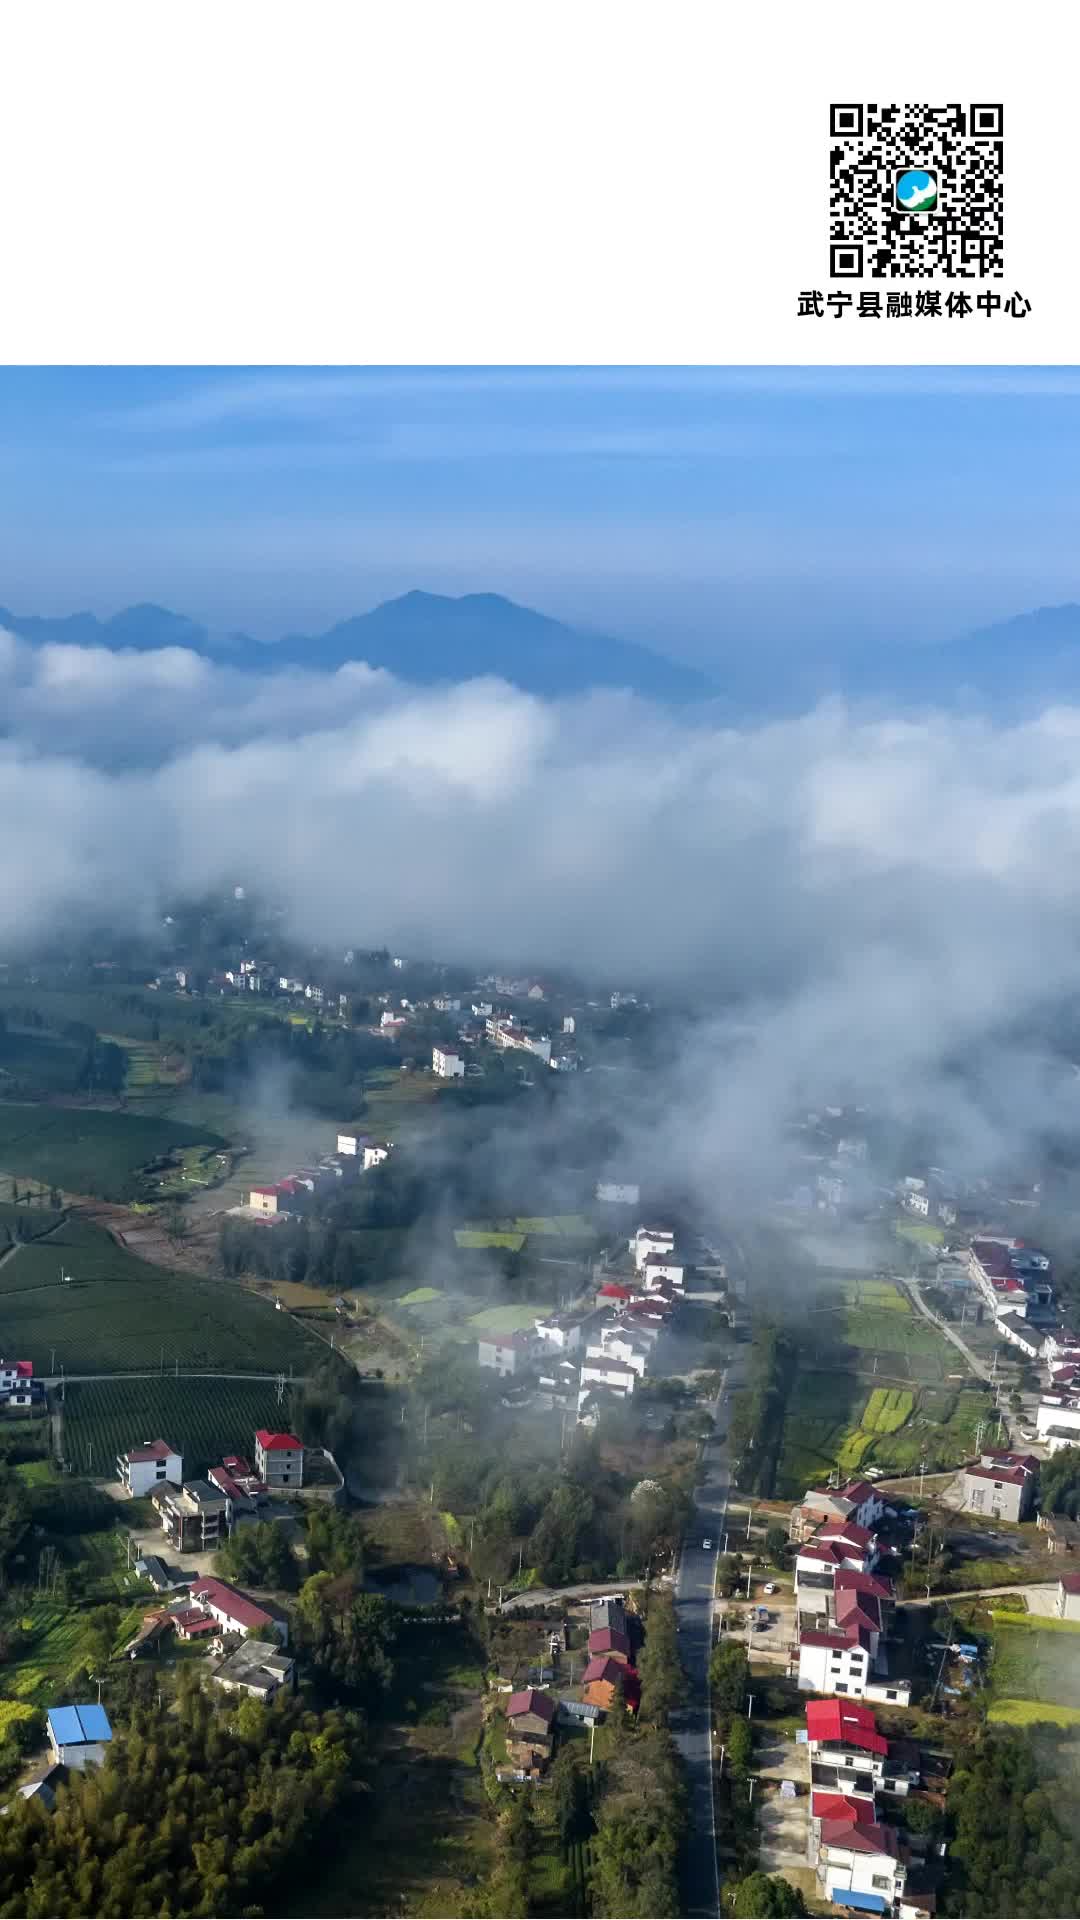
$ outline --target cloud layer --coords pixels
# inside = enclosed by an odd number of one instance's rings
[[[12,955],[83,914],[146,926],[175,893],[240,883],[281,896],[295,930],[321,942],[392,942],[447,958],[583,967],[603,986],[709,981],[716,995],[737,995],[755,1033],[733,1060],[721,1032],[699,1035],[662,1090],[690,1157],[763,1152],[791,1098],[843,1084],[917,1105],[929,1099],[971,1148],[1023,1141],[1049,1096],[1033,1063],[1004,1053],[977,1097],[960,1093],[943,1064],[1071,984],[1076,974],[1080,912],[1074,878],[1080,847],[1080,709],[1059,709],[1012,729],[936,716],[914,724],[867,720],[832,702],[792,722],[736,731],[673,717],[629,696],[602,695],[550,705],[491,680],[432,693],[355,665],[334,675],[241,676],[179,649],[139,655],[51,646],[36,649],[0,634],[0,787],[7,885],[0,891],[0,951]]]

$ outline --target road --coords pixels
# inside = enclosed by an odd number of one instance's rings
[[[961,1336],[934,1312],[924,1300],[917,1280],[910,1276],[905,1277],[897,1275],[894,1279],[896,1284],[906,1292],[919,1313],[935,1327],[959,1351],[976,1377],[992,1385],[995,1377],[990,1367],[977,1357]]]
[[[732,1390],[742,1384],[741,1355],[736,1351],[724,1373],[718,1398],[710,1407],[717,1420],[716,1435],[703,1445],[691,1529],[685,1541],[676,1576],[675,1603],[681,1658],[689,1680],[689,1702],[672,1721],[672,1732],[685,1766],[689,1798],[689,1827],[682,1860],[683,1910],[686,1915],[716,1917],[720,1912],[719,1877],[716,1853],[711,1750],[712,1734],[708,1670],[712,1646],[716,1564],[722,1539],[731,1479],[727,1434]]]
[[[906,1599],[898,1604],[904,1608],[925,1608],[929,1606],[950,1605],[955,1601],[970,1598],[988,1598],[1018,1593],[1029,1594],[1052,1594],[1056,1596],[1057,1588],[1056,1582],[1050,1583],[1040,1581],[1034,1582],[1017,1579],[1007,1585],[977,1589],[935,1592],[929,1597]]]

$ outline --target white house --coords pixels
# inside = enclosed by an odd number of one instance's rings
[[[809,1702],[805,1708],[812,1773],[815,1762],[835,1773],[842,1792],[854,1788],[860,1779],[869,1779],[875,1789],[881,1787],[886,1777],[889,1742],[878,1732],[872,1711],[860,1703],[833,1698]]]
[[[597,1182],[595,1196],[598,1201],[609,1204],[637,1206],[640,1202],[640,1185],[631,1183]]]
[[[372,1142],[365,1146],[363,1152],[363,1166],[365,1171],[371,1169],[387,1160],[392,1148],[393,1142]]]
[[[0,1393],[11,1393],[28,1388],[33,1378],[33,1363],[25,1360],[10,1362],[0,1360]]]
[[[249,1189],[248,1206],[252,1211],[267,1216],[274,1216],[287,1210],[284,1197],[277,1186],[260,1186]]]
[[[603,1365],[614,1361],[630,1369],[640,1378],[644,1378],[647,1369],[650,1343],[645,1338],[636,1336],[622,1328],[606,1328],[602,1331],[600,1346],[591,1345],[586,1348],[586,1368],[591,1361]]]
[[[47,1714],[47,1727],[49,1742],[55,1761],[70,1768],[82,1770],[89,1764],[101,1765],[106,1749],[112,1738],[112,1729],[104,1708],[98,1704],[53,1707]]]
[[[925,1218],[929,1216],[930,1208],[930,1199],[927,1193],[918,1189],[908,1189],[904,1196],[904,1204],[908,1211]]]
[[[574,1015],[567,1015],[563,1017],[562,1026],[562,1031],[564,1035],[573,1035],[576,1031],[576,1023]]]
[[[531,1353],[531,1343],[520,1333],[501,1334],[493,1333],[482,1336],[477,1343],[477,1357],[479,1366],[493,1369],[501,1376],[516,1374],[526,1365]]]
[[[1059,1450],[1054,1447],[1052,1438],[1057,1437],[1061,1446],[1080,1443],[1080,1405],[1059,1405],[1050,1400],[1042,1400],[1039,1405],[1036,1416],[1036,1431],[1039,1440],[1051,1447],[1051,1451]],[[1068,1439],[1069,1434],[1076,1436],[1073,1440]]]
[[[118,1479],[132,1497],[142,1497],[163,1484],[181,1485],[183,1478],[183,1456],[162,1439],[151,1441],[116,1457]]]
[[[446,1013],[453,1012],[461,1012],[461,998],[453,998],[446,996],[438,996],[432,1000],[432,1005],[435,1010]]]
[[[643,1269],[647,1255],[654,1253],[667,1256],[673,1254],[675,1238],[673,1230],[657,1227],[641,1226],[629,1243],[629,1249],[634,1258],[635,1265],[639,1272]]]
[[[343,1132],[338,1132],[337,1137],[337,1143],[336,1150],[338,1155],[356,1157],[360,1152],[368,1139],[366,1135]]]
[[[283,1689],[293,1690],[295,1682],[295,1662],[275,1644],[262,1640],[247,1640],[233,1650],[212,1672],[211,1677],[215,1683],[230,1691],[242,1692],[266,1703]]]
[[[619,1398],[626,1398],[632,1394],[639,1375],[635,1369],[608,1357],[600,1349],[599,1354],[587,1355],[580,1374],[579,1412],[586,1402],[591,1387],[602,1387]]]
[[[439,1077],[448,1078],[465,1077],[465,1061],[453,1050],[437,1046],[433,1048],[432,1063],[433,1072]]]
[[[190,1583],[191,1598],[227,1632],[242,1634],[257,1631],[260,1635],[274,1633],[282,1646],[288,1643],[288,1625],[286,1620],[270,1614],[244,1593],[219,1579],[202,1577]]]
[[[683,1293],[685,1284],[685,1266],[670,1255],[659,1251],[647,1253],[641,1267],[646,1289],[650,1291],[659,1287],[666,1281],[679,1293]]]
[[[302,1486],[304,1450],[301,1440],[289,1433],[258,1429],[255,1433],[255,1461],[257,1477],[269,1488],[298,1488]]]
[[[843,1906],[846,1893],[863,1897],[852,1901],[852,1905],[865,1905],[866,1896],[881,1898],[883,1904],[877,1911],[890,1913],[905,1888],[906,1869],[899,1859],[897,1830],[882,1823],[847,1819],[821,1821],[817,1874],[819,1884],[828,1900]]]
[[[580,1346],[582,1335],[582,1325],[580,1319],[567,1316],[538,1317],[534,1323],[536,1334],[546,1348],[562,1353],[568,1353]]]

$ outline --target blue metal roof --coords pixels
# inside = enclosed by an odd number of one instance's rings
[[[96,1704],[52,1708],[48,1711],[47,1720],[50,1731],[58,1746],[75,1745],[112,1740],[112,1729],[104,1708]]]
[[[883,1896],[867,1892],[859,1892],[839,1887],[835,1887],[829,1891],[829,1899],[835,1904],[862,1912],[885,1914],[887,1908],[887,1902]]]

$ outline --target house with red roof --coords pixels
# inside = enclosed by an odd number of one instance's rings
[[[987,1450],[960,1470],[958,1482],[963,1510],[1016,1522],[1027,1518],[1033,1506],[1038,1486],[1039,1461],[1033,1456],[992,1449]]]
[[[535,1342],[523,1332],[501,1333],[488,1332],[482,1335],[477,1341],[477,1359],[480,1366],[494,1369],[500,1376],[516,1374],[524,1369],[533,1357]]]
[[[811,1760],[810,1851],[821,1896],[853,1912],[894,1916],[906,1887],[906,1861],[902,1858],[897,1830],[879,1819],[876,1797],[878,1788],[907,1792],[912,1777],[902,1761],[889,1763],[887,1742],[877,1731],[873,1713],[841,1698],[808,1703],[806,1714]]]
[[[817,1881],[824,1898],[860,1913],[892,1915],[906,1885],[906,1867],[900,1857],[898,1830],[877,1820],[821,1820],[818,1837]]]
[[[582,1677],[583,1697],[585,1701],[606,1711],[610,1711],[619,1690],[623,1691],[628,1709],[635,1712],[640,1696],[640,1687],[636,1671],[609,1655],[600,1655],[589,1660]]]
[[[627,1667],[630,1663],[631,1649],[629,1637],[625,1632],[614,1628],[604,1627],[590,1632],[588,1639],[588,1651],[591,1657],[608,1657]]]
[[[152,1493],[155,1488],[168,1484],[179,1487],[183,1478],[183,1459],[181,1453],[161,1438],[153,1441],[148,1441],[116,1457],[117,1476],[121,1484],[132,1497],[140,1497]]]
[[[284,1646],[288,1640],[288,1626],[286,1621],[270,1613],[240,1590],[217,1578],[202,1577],[190,1583],[191,1601],[212,1618],[220,1631],[244,1634],[257,1631],[260,1635],[274,1634]]]
[[[293,1434],[260,1429],[255,1432],[255,1463],[258,1477],[268,1489],[282,1488],[295,1490],[303,1484],[303,1444]]]

